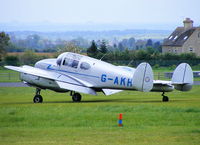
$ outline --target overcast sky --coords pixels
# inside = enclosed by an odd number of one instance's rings
[[[34,23],[45,23],[49,22],[54,23],[77,24],[92,23],[97,24],[95,23],[124,24],[131,24],[135,23],[140,24],[148,23],[155,24],[182,24],[183,19],[189,17],[195,21],[195,25],[200,25],[200,0],[0,0],[1,7],[0,18],[0,23],[9,22]]]

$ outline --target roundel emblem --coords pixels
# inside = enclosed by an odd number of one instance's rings
[[[145,76],[145,82],[149,82],[150,80],[151,79],[147,76],[146,78]]]

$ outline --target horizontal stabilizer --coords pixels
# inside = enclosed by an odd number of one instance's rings
[[[104,94],[106,95],[110,95],[121,92],[122,91],[124,90],[120,90],[110,89],[102,89]]]
[[[133,85],[137,90],[141,91],[146,92],[150,91],[153,87],[153,72],[151,66],[147,63],[141,63],[136,69],[133,76]]]

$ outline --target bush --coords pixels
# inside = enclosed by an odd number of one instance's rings
[[[156,69],[160,67],[160,65],[159,64],[155,64],[154,67],[155,69],[156,67]]]
[[[4,59],[5,64],[8,65],[14,65],[15,66],[19,65],[19,58],[16,56],[6,56]]]

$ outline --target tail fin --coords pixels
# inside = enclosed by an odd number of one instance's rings
[[[178,65],[173,74],[172,79],[172,83],[175,87],[175,89],[182,91],[188,91],[192,89],[193,81],[193,72],[189,64],[185,63],[180,63],[182,64]]]
[[[153,72],[151,66],[147,63],[140,63],[142,64],[138,65],[134,73],[133,78],[133,87],[136,89],[140,91],[146,92],[150,91],[153,87]]]

